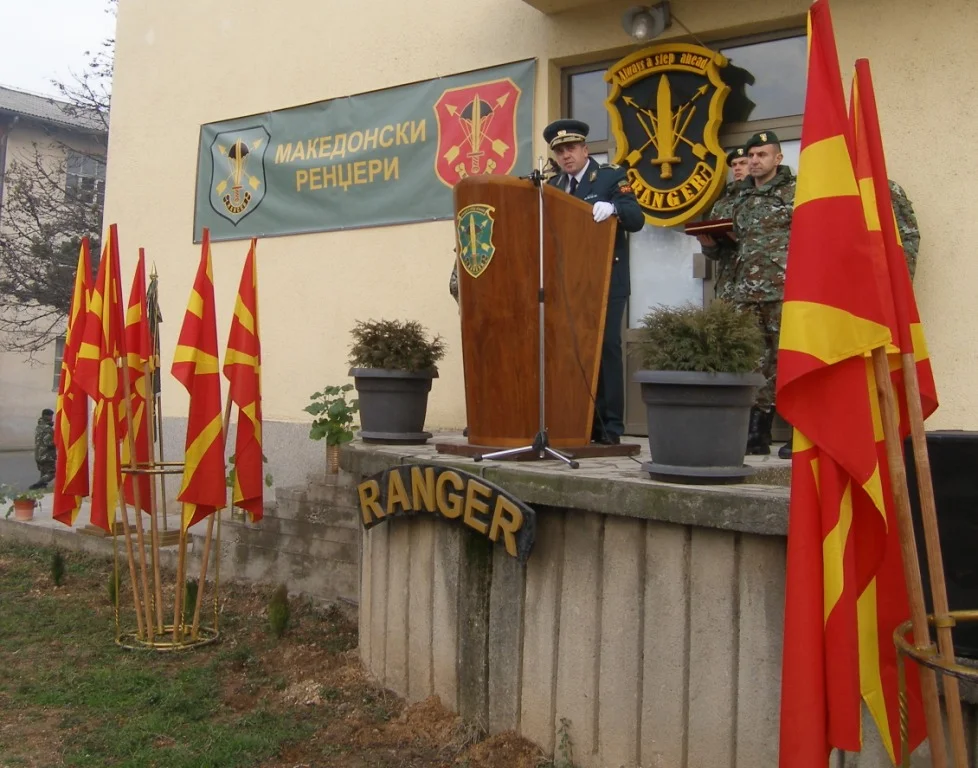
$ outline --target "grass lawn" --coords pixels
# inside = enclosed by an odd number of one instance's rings
[[[273,587],[223,583],[220,592],[220,641],[209,646],[177,653],[127,651],[115,646],[114,610],[109,598],[112,562],[73,552],[65,553],[67,569],[61,586],[55,587],[50,573],[53,551],[0,539],[0,768],[71,766],[101,768],[108,766],[195,768],[269,767],[412,768],[426,766],[473,768],[532,768],[549,765],[534,746],[510,733],[486,738],[431,700],[407,707],[394,695],[367,682],[356,655],[356,625],[341,612],[293,597],[290,627],[281,639],[269,632],[266,608]],[[120,601],[124,630],[135,626],[130,594],[123,583]],[[204,616],[213,616],[212,599],[208,593]]]

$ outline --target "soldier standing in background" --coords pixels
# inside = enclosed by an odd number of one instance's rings
[[[56,451],[54,439],[54,427],[53,423],[54,411],[50,409],[43,409],[35,430],[35,461],[41,478],[29,488],[38,489],[48,486],[54,478],[56,463]]]
[[[736,241],[723,236],[719,241],[708,235],[697,235],[705,256],[716,262],[716,274],[714,282],[714,291],[716,299],[730,299],[732,272],[737,250]],[[748,184],[753,183],[748,177],[748,157],[744,147],[736,147],[727,154],[727,164],[731,167],[733,180],[726,185],[723,195],[714,203],[707,217],[708,220],[731,219],[736,198],[746,178]]]
[[[897,229],[902,243],[911,280],[913,280],[917,264],[920,236],[917,222],[911,202],[900,185],[889,179],[889,186],[892,204],[896,220]]]
[[[770,454],[771,428],[775,412],[775,392],[778,348],[787,256],[795,193],[795,177],[787,166],[781,164],[783,157],[778,136],[772,131],[763,131],[751,137],[744,147],[748,157],[748,169],[752,183],[745,183],[733,205],[733,235],[738,245],[733,265],[729,299],[739,307],[755,316],[764,334],[765,348],[760,369],[767,383],[759,390],[751,413],[747,452],[756,455]],[[788,442],[778,453],[783,459],[791,456],[791,446]]]

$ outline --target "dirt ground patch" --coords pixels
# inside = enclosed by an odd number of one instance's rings
[[[406,707],[404,701],[367,680],[356,651],[356,627],[346,611],[293,597],[291,625],[279,639],[268,630],[267,609],[272,587],[222,583],[218,605],[221,639],[212,646],[175,654],[124,651],[114,644],[115,619],[107,587],[112,571],[111,562],[67,552],[68,571],[63,585],[55,588],[50,575],[51,550],[0,542],[0,768],[68,766],[157,766],[161,768],[263,766],[269,768],[535,768],[553,765],[536,746],[511,733],[488,737],[444,708],[436,697]],[[120,594],[120,623],[135,625],[130,595],[124,586]],[[207,596],[208,613],[213,616],[213,596]]]

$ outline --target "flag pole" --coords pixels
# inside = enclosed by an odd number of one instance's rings
[[[182,610],[183,594],[185,587],[185,563],[187,530],[183,524],[183,518],[186,514],[185,508],[188,504],[184,503],[181,515],[177,575],[174,605],[173,639],[174,643],[179,642],[182,622]]]
[[[201,565],[201,569],[191,632],[191,638],[196,639],[204,594],[204,590],[214,527],[214,517],[222,513],[220,509],[209,516]],[[225,408],[223,419],[223,426],[224,448],[226,451],[228,430],[232,403],[229,395]],[[220,558],[220,552],[216,557]]]
[[[930,637],[911,515],[906,473],[899,436],[898,418],[890,370],[885,347],[876,347],[871,351],[876,390],[881,412],[887,459],[896,515],[915,645],[920,651],[933,648]],[[935,671],[922,667],[919,671],[924,710],[933,768],[947,768],[947,757]]]
[[[930,582],[936,634],[941,658],[953,664],[956,660],[951,629],[955,622],[948,614],[949,610],[942,553],[938,529],[935,498],[925,432],[917,367],[914,354],[909,352],[901,355],[901,361],[917,478],[917,482]],[[958,679],[951,675],[944,675],[943,681],[948,719],[948,727],[955,766],[965,768],[968,763],[966,742]]]
[[[160,565],[159,558],[159,531],[157,518],[158,510],[157,488],[156,475],[150,474],[150,517],[152,548],[153,557],[152,561],[158,634],[163,636],[163,612]],[[156,467],[155,454],[155,444],[152,431],[156,425],[156,412],[154,406],[155,393],[151,393],[145,400],[147,411],[146,418],[150,431],[148,435],[149,449],[148,463],[150,468]],[[148,361],[144,365],[144,379],[152,387],[153,379]],[[159,484],[163,486],[163,479],[161,475]]]
[[[120,483],[118,490],[118,503],[124,534],[132,588],[137,621],[137,632],[139,639],[143,639],[145,635],[142,601],[140,595],[139,581],[136,569],[135,557],[131,537],[131,532],[128,521],[126,504]],[[117,535],[115,530],[116,526],[112,524],[112,530],[113,536]]]
[[[148,639],[152,644],[154,631],[152,604],[146,566],[146,555],[144,530],[141,517],[142,513],[138,474],[130,475],[133,492],[133,501],[136,514],[136,528],[139,553],[139,561]],[[135,430],[131,398],[131,383],[128,359],[124,359],[121,367],[123,384],[124,406],[127,426],[130,464],[130,469],[138,469],[136,458]],[[120,489],[120,496],[124,499],[123,489]],[[150,554],[155,558],[155,551]],[[155,544],[155,535],[152,540]]]

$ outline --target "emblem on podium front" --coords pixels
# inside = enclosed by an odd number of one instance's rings
[[[478,278],[488,266],[495,252],[495,247],[492,241],[494,220],[492,216],[495,207],[481,204],[468,205],[459,211],[456,219],[457,247],[458,258],[466,272],[474,278]]]
[[[720,77],[720,69],[729,63],[723,55],[703,47],[687,44],[663,44],[642,50],[619,61],[606,71],[605,78],[612,86],[606,102],[617,147],[614,162],[624,166],[632,188],[650,224],[665,227],[681,224],[708,208],[717,197],[726,180],[725,154],[718,140],[724,103],[730,90]]]

